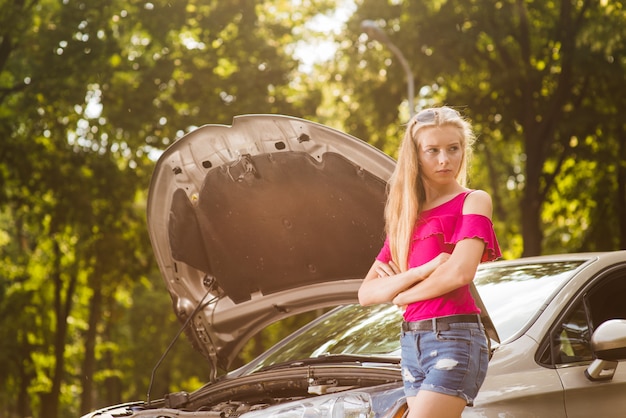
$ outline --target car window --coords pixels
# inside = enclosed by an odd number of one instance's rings
[[[587,297],[587,302],[590,309],[591,323],[594,330],[602,323],[610,319],[626,319],[626,270],[621,269],[612,272],[590,291]]]
[[[560,365],[579,362],[587,362],[593,360],[593,355],[590,344],[590,339],[593,332],[600,324],[610,319],[626,319],[626,272],[623,268],[603,274],[589,290],[578,296],[568,313],[560,323],[553,333],[550,353],[546,351],[541,362],[552,364],[552,359],[547,355],[551,353],[554,365]]]
[[[583,361],[588,361],[592,360],[592,353],[590,345],[590,336],[587,315],[587,311],[582,303],[578,303],[577,306],[571,313],[562,323],[560,327],[554,343],[556,359],[555,364],[562,364]]]

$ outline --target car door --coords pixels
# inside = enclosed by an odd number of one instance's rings
[[[611,379],[604,381],[592,381],[584,374],[594,358],[590,342],[594,330],[605,321],[612,319],[626,319],[626,267],[618,266],[606,271],[593,280],[577,297],[551,334],[550,356],[546,355],[543,360],[550,358],[563,385],[565,407],[567,418],[608,417],[623,417],[626,412],[626,361],[619,362]]]

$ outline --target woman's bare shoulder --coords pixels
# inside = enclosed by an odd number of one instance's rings
[[[463,209],[463,214],[478,214],[486,216],[491,218],[492,214],[492,200],[490,194],[483,190],[474,190],[467,195],[464,202]]]

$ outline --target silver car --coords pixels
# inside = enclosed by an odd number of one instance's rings
[[[394,160],[367,143],[325,126],[292,117],[272,115],[251,115],[236,117],[232,126],[206,125],[175,142],[159,159],[151,182],[148,206],[148,223],[152,244],[176,314],[194,346],[205,356],[214,373],[207,384],[192,392],[171,393],[164,397],[109,407],[87,415],[93,417],[403,417],[406,413],[399,360],[400,311],[393,305],[358,306],[356,292],[384,239],[383,213],[386,183],[394,167]],[[626,413],[626,279],[626,251],[547,256],[482,264],[474,281],[484,323],[491,340],[491,358],[487,377],[473,406],[466,408],[463,417],[624,417]],[[268,324],[298,313],[333,306],[339,306],[278,343],[250,363],[233,371],[231,364],[246,341]],[[229,372],[218,377],[219,369]]]

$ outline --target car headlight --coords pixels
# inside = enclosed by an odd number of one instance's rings
[[[259,416],[275,418],[366,418],[374,416],[371,409],[370,399],[369,395],[361,393],[348,393],[331,396],[323,396],[272,407],[259,411]],[[245,417],[252,417],[257,416],[257,413],[248,413]]]

